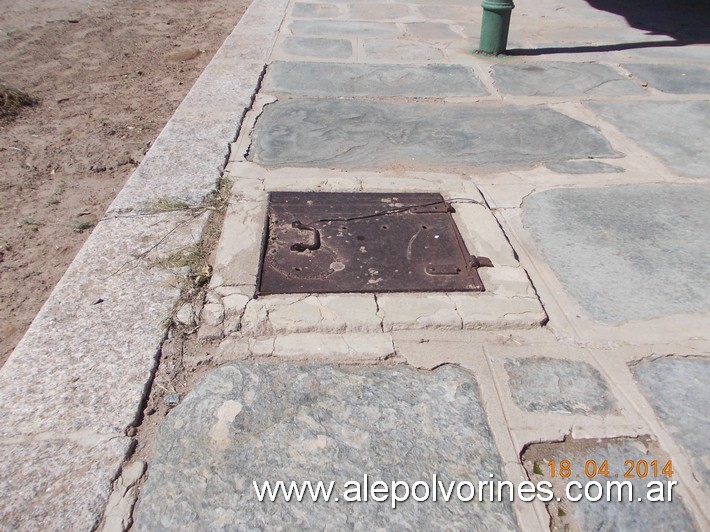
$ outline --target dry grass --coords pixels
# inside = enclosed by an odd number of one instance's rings
[[[0,119],[12,118],[18,115],[22,108],[34,106],[39,103],[37,99],[22,91],[11,88],[1,83],[0,84]]]

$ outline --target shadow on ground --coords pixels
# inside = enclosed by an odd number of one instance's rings
[[[530,56],[560,53],[577,53],[604,52],[633,49],[683,46],[697,44],[710,44],[710,0],[661,0],[650,2],[643,0],[585,0],[592,8],[623,16],[631,27],[645,31],[648,35],[669,36],[674,40],[646,41],[614,44],[540,48],[536,49],[513,49],[506,52],[511,55]]]

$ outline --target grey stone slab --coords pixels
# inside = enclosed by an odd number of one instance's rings
[[[458,24],[464,21],[474,21],[479,22],[478,26],[480,30],[481,11],[474,9],[468,6],[424,5],[420,5],[416,7],[420,13],[429,20],[450,20]]]
[[[501,461],[496,450],[474,377],[450,365],[424,373],[407,367],[343,369],[333,366],[233,362],[209,373],[169,415],[158,430],[147,482],[137,506],[135,530],[208,530],[227,525],[235,529],[273,529],[287,525],[301,529],[353,529],[357,530],[430,528],[466,529],[474,522],[479,529],[506,530],[517,528],[509,503],[449,502],[403,502],[391,510],[391,503],[347,502],[345,491],[348,480],[363,483],[367,473],[370,485],[376,481],[432,481],[433,472],[447,483],[452,480],[501,478]],[[301,502],[257,502],[253,481],[261,488],[265,480],[334,482],[333,494],[339,501],[313,503],[308,497]]]
[[[678,492],[677,483],[669,488],[667,483],[677,478],[663,475],[662,470],[669,457],[647,438],[633,439],[587,440],[568,440],[563,442],[532,444],[523,455],[523,462],[533,482],[548,481],[552,483],[555,497],[548,505],[552,530],[611,531],[663,530],[684,531],[701,530],[696,527]],[[649,473],[643,478],[636,474],[635,464],[645,460]],[[582,498],[576,502],[568,501],[566,494],[566,486],[574,480],[582,486],[571,485],[569,489],[570,496],[576,497],[582,494]],[[586,472],[593,473],[595,464],[598,472],[605,461],[608,467],[608,476],[599,474],[588,477]],[[561,477],[562,460],[569,460],[569,477]],[[627,461],[634,461],[634,477],[625,479],[624,474],[629,468]],[[663,501],[654,502],[654,498],[659,494],[658,485],[650,482],[662,483],[664,497]],[[601,493],[604,498],[594,502],[584,498],[584,485],[593,499]],[[628,482],[623,489],[614,484],[607,489],[608,482]],[[554,460],[557,475],[551,477],[551,464]],[[657,460],[657,476],[653,475],[652,463]],[[667,500],[670,488],[673,500]],[[613,498],[606,502],[607,493]],[[621,491],[621,502],[616,498]]]
[[[529,197],[524,204],[524,223],[536,240],[544,256],[568,291],[595,320],[611,323],[646,319],[674,314],[710,312],[710,242],[706,229],[710,224],[710,186],[694,185],[644,185],[586,189],[557,189],[545,191]]]
[[[457,23],[456,26],[458,31],[460,31],[465,38],[473,42],[475,42],[479,39],[481,27],[481,22],[477,23]],[[511,46],[511,47],[515,45],[514,41],[509,41]]]
[[[613,96],[642,93],[643,89],[639,87],[632,81],[604,65],[593,63],[538,62],[521,64],[498,64],[493,69],[493,76],[496,84],[502,93],[513,95],[542,96],[569,96],[582,95]]]
[[[357,168],[377,168],[392,164],[401,164],[432,169],[450,169],[475,167],[512,167],[591,156],[606,157],[615,155],[606,139],[594,128],[545,107],[483,107],[472,105],[402,104],[348,100],[303,100],[278,101],[266,107],[254,130],[251,156],[254,162],[269,166],[303,166]]]
[[[663,92],[679,94],[691,94],[710,93],[710,69],[697,66],[687,65],[653,64],[626,64],[622,66],[640,79],[645,81],[651,86]]]
[[[411,11],[408,6],[403,4],[349,4],[350,17],[355,19],[376,20],[393,20],[409,16]]]
[[[101,519],[112,488],[112,482],[118,473],[131,445],[131,439],[122,437],[91,443],[86,436],[81,444],[69,441],[49,441],[8,444],[0,444],[0,490],[3,494],[0,506],[0,530],[40,530],[45,531],[94,530]]]
[[[314,38],[302,37],[287,37],[283,42],[282,46],[284,51],[289,54],[298,56],[341,59],[346,59],[352,57],[352,45],[349,40],[341,39]]]
[[[363,4],[379,6],[386,2],[388,0],[357,0],[357,4]],[[352,0],[331,0],[332,2],[344,5],[348,5],[351,4]]]
[[[368,60],[377,60],[399,62],[437,62],[445,59],[445,55],[441,48],[431,45],[422,43],[416,40],[390,39],[365,39],[362,45],[365,55]]]
[[[698,63],[704,63],[710,65],[710,45],[706,44],[693,44],[695,45],[637,48],[639,49],[631,49],[625,52],[630,56],[635,56],[642,60],[660,60],[664,62],[676,60],[681,61],[692,61]]]
[[[466,6],[470,8],[470,2],[466,0],[410,0],[409,3],[417,5],[423,4],[428,5],[444,6],[457,5],[461,5]]]
[[[469,96],[485,96],[487,92],[480,81],[471,69],[457,65],[389,65],[293,62],[275,62],[270,65],[264,84],[264,89],[269,92],[295,94],[306,96],[374,96],[431,97]]]
[[[412,36],[416,39],[427,41],[449,41],[462,38],[461,36],[452,30],[448,24],[435,22],[418,22],[414,23],[405,24],[405,30],[407,34]]]
[[[293,7],[292,14],[294,18],[328,18],[337,17],[342,14],[341,8],[335,4],[310,3],[296,2]]]
[[[708,415],[708,405],[710,405],[710,359],[671,357],[643,361],[632,368],[636,380],[662,422],[691,458],[697,476],[706,486],[710,486],[710,419]]]
[[[681,174],[689,177],[710,178],[710,143],[706,140],[710,129],[710,101],[664,102],[647,102],[611,103],[591,102],[588,105],[605,119],[611,122],[626,135],[632,139],[645,149],[663,159],[672,169]]]
[[[390,37],[399,35],[399,31],[397,27],[394,23],[376,22],[321,20],[295,20],[288,27],[294,35],[301,36],[321,36],[325,35],[332,36],[365,37]]]
[[[584,362],[556,359],[544,357],[511,359],[505,361],[505,368],[509,377],[509,384],[514,402],[523,410],[535,412],[578,414],[607,414],[611,412],[615,404],[612,394],[600,372],[589,364]]]
[[[159,265],[159,259],[197,243],[206,222],[205,215],[195,219],[186,213],[164,213],[154,216],[114,218],[99,223],[0,372],[0,439],[23,434],[66,433],[88,430],[104,434],[121,434],[137,419],[145,393],[150,384],[161,344],[165,335],[164,320],[170,316],[180,294],[175,273]]]
[[[598,161],[589,160],[587,161],[571,161],[552,163],[544,165],[549,169],[555,172],[563,174],[585,174],[608,173],[621,173],[625,171],[623,168]]]

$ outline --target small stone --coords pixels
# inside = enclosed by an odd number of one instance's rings
[[[180,324],[188,326],[195,326],[195,317],[193,311],[192,305],[189,303],[184,303],[178,310],[176,314],[176,319]]]
[[[207,342],[216,340],[220,340],[223,336],[223,330],[219,327],[212,326],[207,324],[203,324],[200,328],[198,332],[198,340],[202,342]]]
[[[205,296],[205,303],[210,304],[220,304],[222,303],[220,295],[214,292],[210,291],[208,291]]]
[[[146,463],[141,460],[138,460],[124,465],[121,476],[122,480],[124,486],[129,487],[135,484],[140,478],[143,474],[146,468]]]
[[[224,306],[220,303],[208,303],[203,306],[201,313],[201,321],[202,323],[212,327],[218,327],[224,322]]]
[[[232,312],[237,311],[242,312],[251,299],[250,297],[242,294],[231,294],[223,297],[223,304],[226,311],[230,311]]]
[[[224,321],[223,328],[224,334],[228,334],[235,333],[240,331],[242,327],[242,318],[241,314],[239,315],[235,315],[231,316]]]
[[[166,405],[171,408],[178,405],[180,401],[180,397],[179,394],[170,394],[166,396],[165,396],[163,400]]]

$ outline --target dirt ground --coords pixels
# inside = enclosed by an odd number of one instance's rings
[[[38,98],[40,105],[24,110],[16,120],[0,122],[0,366],[4,363],[91,231],[196,79],[247,8],[251,0],[0,0],[0,82]]]

